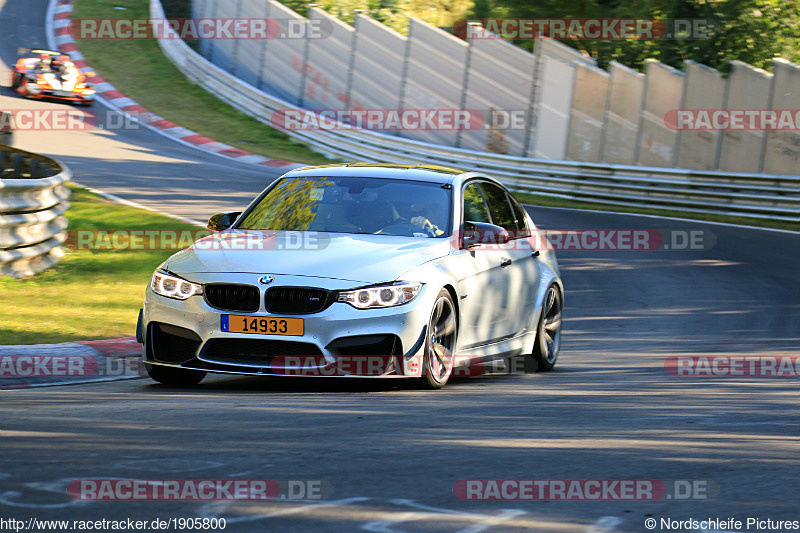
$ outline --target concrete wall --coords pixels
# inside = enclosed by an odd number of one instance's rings
[[[538,118],[536,126],[536,137],[532,140],[533,146],[533,157],[540,158],[563,160],[566,156],[572,100],[577,65],[573,63],[568,63],[552,57],[544,56],[542,60],[541,79],[541,89],[538,102]]]
[[[604,129],[604,119],[608,102],[610,75],[605,71],[593,66],[583,63],[576,63],[575,83],[571,107],[571,117],[566,158],[570,160],[593,162],[599,161]]]
[[[309,21],[320,21],[319,28],[330,29],[330,34],[323,38],[308,39],[308,55],[306,65],[308,72],[305,78],[301,106],[313,109],[348,109],[347,92],[355,32],[354,28],[318,8],[312,7],[309,11]]]
[[[795,130],[767,131],[762,170],[767,173],[788,174],[800,174],[800,131]],[[770,110],[792,110],[791,116],[800,118],[800,66],[781,60],[774,60],[773,65],[773,81]]]
[[[721,109],[725,108],[726,92],[726,84],[721,74],[716,70],[691,61],[686,61],[684,70],[686,74],[682,109]],[[716,168],[720,138],[720,131],[679,131],[678,136],[678,142],[677,167],[705,170],[712,170]]]
[[[601,140],[601,147],[600,152],[602,156],[598,161],[615,164],[632,165],[635,161],[637,136],[644,92],[645,75],[637,72],[616,62],[611,62],[611,76],[608,100],[608,107],[605,117],[605,134]]]
[[[407,38],[372,19],[362,15],[357,15],[355,23],[356,33],[354,58],[349,97],[351,109],[396,109],[400,106],[401,92],[407,43]]]
[[[728,90],[727,95],[727,109],[767,109],[769,105],[772,80],[772,74],[739,61],[733,61],[731,71],[727,79]],[[724,131],[721,136],[721,145],[719,165],[720,170],[735,172],[759,172],[761,168],[762,149],[764,144],[764,133],[760,131]]]
[[[503,40],[486,39],[473,41],[469,49],[467,80],[464,108],[482,112],[484,125],[480,128],[461,132],[458,146],[474,150],[486,151],[491,141],[489,133],[491,125],[502,132],[507,154],[520,156],[524,153],[533,111],[531,98],[534,80],[535,56]],[[489,110],[493,109],[496,111],[493,117]],[[508,128],[501,128],[508,123]]]
[[[645,166],[666,167],[673,167],[678,133],[666,126],[664,122],[664,116],[671,110],[680,108],[682,100],[682,92],[684,81],[684,74],[673,68],[653,60],[646,60],[646,78],[643,110],[640,119],[637,163]]]
[[[667,118],[681,109],[800,109],[800,66],[776,59],[773,75],[735,60],[727,79],[711,68],[688,61],[683,72],[648,59],[644,75],[612,61],[609,73],[597,68],[594,59],[549,38],[535,41],[535,56],[501,39],[473,39],[467,42],[421,21],[410,19],[408,38],[365,16],[357,14],[354,28],[316,8],[309,8],[309,20],[273,0],[193,0],[194,17],[275,19],[280,24],[278,39],[200,41],[202,54],[241,79],[292,104],[314,109],[463,109],[475,111],[477,120],[464,130],[397,132],[399,136],[436,144],[521,156],[619,164],[747,172],[800,174],[800,134],[796,131],[677,131]],[[295,30],[320,22],[325,31],[321,38],[286,37],[291,19]]]
[[[461,109],[468,43],[417,19],[411,19],[409,29],[408,52],[400,106],[404,109]],[[413,138],[433,143],[455,146],[457,131],[423,131],[414,133]]]

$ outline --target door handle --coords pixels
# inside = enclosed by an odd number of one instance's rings
[[[533,257],[538,257],[540,255],[540,251],[538,250],[536,250],[531,253],[532,258]]]
[[[500,264],[501,267],[505,267],[509,266],[512,262],[512,259],[508,258],[502,258]]]

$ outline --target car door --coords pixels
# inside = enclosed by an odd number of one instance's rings
[[[462,349],[468,349],[480,345],[498,341],[515,335],[519,329],[520,319],[514,316],[515,310],[511,303],[518,301],[518,297],[510,294],[510,282],[519,276],[509,274],[508,267],[513,265],[513,259],[506,248],[495,244],[484,245],[480,244],[469,250],[458,251],[458,284],[461,297],[460,306],[461,325],[459,329],[459,344]],[[464,222],[477,222],[494,223],[483,187],[485,182],[472,181],[465,184],[462,195],[463,201],[463,212],[462,229]],[[510,257],[512,262],[508,263]]]
[[[518,203],[501,187],[493,183],[485,182],[481,185],[493,223],[507,230],[512,238],[510,242],[499,247],[501,268],[496,270],[491,282],[502,288],[505,292],[498,304],[504,307],[509,334],[514,335],[521,333],[528,327],[535,307],[535,299],[539,276],[539,269],[536,252],[532,247],[524,217],[514,205]]]

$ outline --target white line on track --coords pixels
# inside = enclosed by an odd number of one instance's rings
[[[249,522],[307,512],[322,508],[344,506],[355,503],[368,500],[371,498],[363,497],[353,497],[340,500],[316,503],[293,507],[268,513],[245,516],[239,516],[225,519],[227,524]]]
[[[426,512],[408,512],[399,514],[393,518],[385,520],[374,521],[363,525],[362,529],[369,531],[381,533],[398,533],[398,530],[392,529],[392,525],[401,523],[421,520],[435,516],[447,515],[477,523],[458,531],[458,533],[480,533],[498,525],[508,520],[528,513],[517,509],[505,509],[494,515],[466,512],[455,510],[435,507],[419,503],[413,500],[403,499],[395,499],[389,501],[394,504],[416,508]]]
[[[117,196],[79,183],[73,180],[70,182],[77,186],[82,187],[93,193],[101,196],[105,198],[128,206],[146,210],[152,212],[159,214],[190,224],[198,226],[204,227],[207,225],[200,221],[179,216],[142,205],[136,202],[124,199]]]
[[[586,533],[608,533],[614,531],[617,526],[622,523],[623,519],[613,516],[603,516],[586,528]]]

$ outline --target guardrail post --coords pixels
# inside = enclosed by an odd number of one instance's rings
[[[234,42],[233,50],[231,56],[231,65],[229,71],[230,72],[235,75],[238,62],[238,54],[240,43],[240,39],[236,38]],[[244,0],[237,0],[236,14],[235,17],[238,21],[241,18],[242,2]]]
[[[467,41],[468,46],[465,60],[465,64],[461,95],[460,100],[460,109],[465,111],[468,92],[469,77],[473,48],[473,42]],[[464,127],[461,124],[456,134],[455,147],[460,147]]]
[[[768,141],[768,132],[764,132],[761,141],[761,148],[757,170],[757,172],[764,172]],[[769,84],[770,88],[766,109],[773,109],[776,83],[775,82],[775,76],[773,75],[770,80]]]
[[[311,40],[308,35],[308,30],[304,34],[304,43],[301,69],[301,81],[299,91],[299,96],[298,103],[299,107],[303,107],[304,103],[306,86],[308,74],[308,70],[307,66],[309,61],[310,51],[310,42]],[[308,20],[306,23],[306,29],[308,29]],[[310,11],[311,7],[308,8]]]
[[[540,77],[540,61],[542,56],[541,51],[534,49],[533,74],[531,88],[528,101],[528,111],[526,119],[526,129],[523,141],[523,148],[522,157],[528,157],[530,152],[531,138],[537,126],[537,111],[536,100],[538,93],[537,89]],[[536,47],[538,40],[533,44]]]
[[[37,179],[41,177],[41,172],[40,174],[41,166],[40,161],[35,159],[30,159],[30,165],[29,170],[30,178]]]
[[[405,45],[401,77],[398,106],[398,111],[402,112],[404,108],[405,95],[407,83],[408,69],[412,39],[412,33],[413,25],[410,18],[408,24],[408,33]],[[398,131],[397,136],[402,138],[402,131]]]
[[[216,46],[215,40],[210,39],[206,41],[209,43],[207,52],[206,54],[209,61],[213,62],[213,59]],[[218,7],[221,2],[215,1],[212,7],[212,14],[210,18],[214,19],[217,15]]]
[[[18,179],[22,178],[22,173],[24,165],[25,160],[24,159],[24,155],[20,153],[16,153],[13,157],[13,161],[12,178],[14,179]]]
[[[346,79],[345,98],[345,109],[351,109],[351,95],[354,72],[358,38],[359,32],[359,14],[361,10],[356,10],[356,14],[354,22],[354,30],[351,45],[348,69],[348,74]]]
[[[264,77],[263,73],[269,39],[264,39],[261,44],[261,51],[259,59],[258,76],[257,88],[263,89],[264,85]],[[269,21],[270,13],[271,0],[266,0],[265,5],[265,13],[264,15],[265,19]]]

